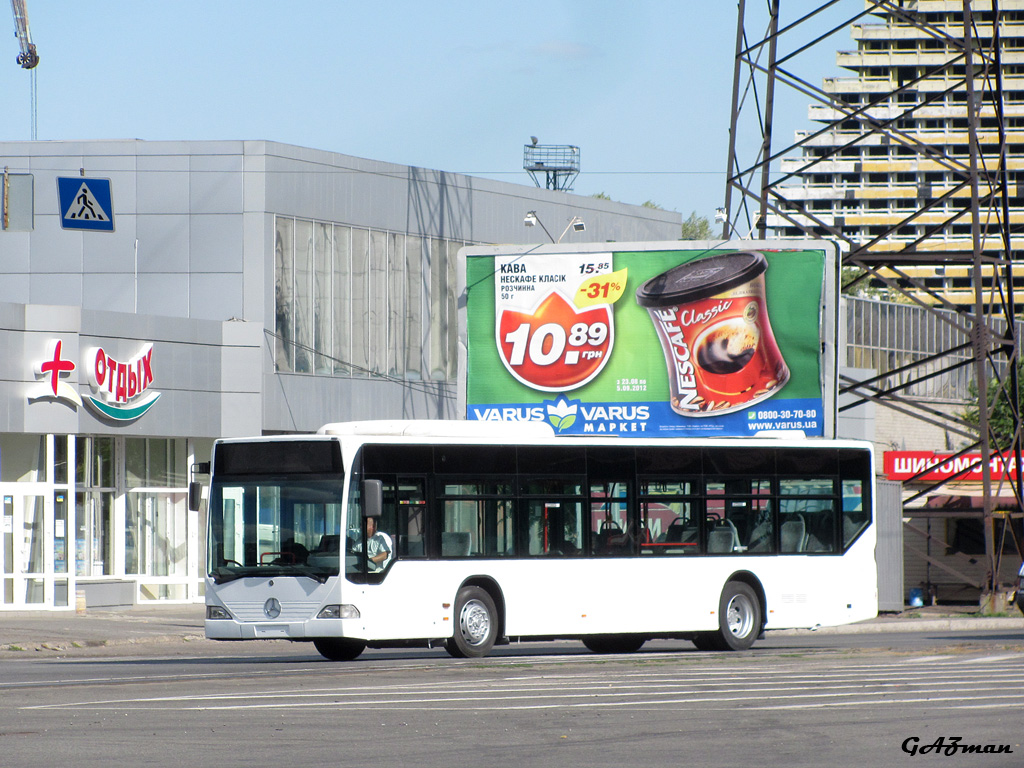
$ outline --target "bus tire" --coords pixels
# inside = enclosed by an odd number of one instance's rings
[[[489,593],[480,587],[466,586],[459,590],[455,602],[455,623],[453,636],[447,639],[445,646],[448,653],[455,658],[479,658],[487,655],[496,643],[498,628],[498,613],[494,602]]]
[[[724,586],[719,605],[719,631],[711,633],[700,633],[691,640],[699,650],[739,651],[749,649],[760,633],[762,625],[761,606],[754,589],[744,582],[730,581]]]
[[[634,635],[595,635],[582,638],[583,643],[587,649],[594,653],[605,654],[627,654],[639,651],[646,641],[645,637]]]
[[[366,642],[347,638],[318,638],[313,640],[314,648],[325,658],[331,661],[351,661],[358,657],[366,647]]]

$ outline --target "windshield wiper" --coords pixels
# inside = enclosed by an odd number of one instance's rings
[[[297,573],[294,575],[308,577],[323,585],[327,580],[330,574],[316,571],[308,567],[296,566],[291,566]]]
[[[215,569],[210,574],[216,584],[222,584],[243,578],[250,577],[290,576],[309,578],[321,584],[325,583],[332,574],[327,572],[318,571],[308,567],[295,564],[284,566],[279,565],[273,566],[268,566],[233,568],[223,567]],[[273,569],[273,573],[268,573],[268,569]]]
[[[211,572],[211,576],[216,584],[224,584],[242,578],[253,575],[253,574],[244,572],[241,569],[237,570],[229,570],[225,568],[218,568]]]

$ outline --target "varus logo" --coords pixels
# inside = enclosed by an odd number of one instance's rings
[[[544,409],[540,407],[520,406],[500,406],[498,407],[473,407],[470,411],[470,417],[477,420],[490,421],[544,421]]]
[[[544,401],[544,404],[548,422],[552,425],[557,434],[569,429],[576,421],[580,401],[569,401],[564,395],[560,395],[555,401]]]
[[[139,418],[155,404],[161,394],[148,388],[153,383],[152,362],[153,344],[145,345],[140,353],[126,362],[119,361],[111,356],[102,348],[93,348],[85,352],[86,370],[90,386],[94,394],[85,396],[85,402],[103,416],[120,421],[129,421]]]
[[[574,435],[592,433],[645,433],[652,413],[649,405],[603,404],[586,404],[579,400],[571,400],[561,393],[555,400],[544,400],[541,406],[519,405],[505,405],[475,406],[468,409],[467,418],[486,421],[545,421],[551,425],[556,435]]]
[[[597,404],[588,405],[579,400],[570,400],[562,394],[554,401],[543,401],[548,422],[552,424],[556,434],[618,433],[637,432],[645,432],[650,416],[650,407],[645,405]]]

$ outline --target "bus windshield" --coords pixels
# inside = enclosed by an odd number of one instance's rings
[[[322,583],[330,576],[338,576],[341,556],[342,484],[340,477],[329,478],[295,477],[280,479],[261,476],[220,478],[211,485],[209,512],[208,573],[218,584],[243,577],[290,576],[308,577]]]

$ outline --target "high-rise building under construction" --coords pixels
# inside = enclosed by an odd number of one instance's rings
[[[973,245],[968,177],[972,159],[970,153],[966,38],[975,48],[972,69],[977,111],[977,166],[983,177],[1005,186],[1002,196],[981,184],[979,223],[984,250],[1006,251],[1000,220],[1007,215],[1011,231],[1024,222],[1024,0],[972,3],[972,29],[965,35],[963,3],[943,0],[906,0],[898,4],[873,5],[871,22],[851,25],[857,49],[837,52],[837,64],[855,76],[827,78],[822,86],[834,104],[812,104],[809,116],[819,127],[797,133],[800,156],[791,155],[781,160],[781,172],[791,177],[776,189],[784,199],[783,212],[769,213],[766,224],[779,236],[798,237],[813,231],[828,237],[830,226],[875,254],[908,250],[971,253]],[[975,302],[969,263],[937,258],[938,263],[901,269],[931,291],[915,295],[932,304],[938,296],[955,305]],[[981,68],[981,54],[995,55],[998,67]],[[1012,251],[1024,245],[1023,232],[1008,243]],[[1024,288],[1024,276],[1014,279],[1016,289]]]

